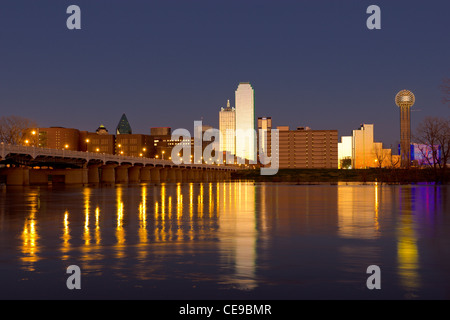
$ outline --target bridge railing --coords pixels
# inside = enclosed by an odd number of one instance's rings
[[[239,168],[232,166],[220,165],[220,166],[212,164],[193,164],[195,163],[187,164],[184,163],[180,164],[174,164],[171,160],[155,159],[151,158],[116,155],[94,152],[75,151],[64,149],[57,149],[29,146],[15,145],[0,143],[0,156],[4,159],[9,154],[19,154],[30,155],[33,159],[39,156],[41,156],[74,159],[82,159],[88,162],[91,160],[97,160],[101,161],[105,164],[108,162],[117,162],[118,164],[129,163],[133,165],[138,164],[146,165],[150,164],[154,165],[178,167],[207,168],[216,169],[236,170]]]

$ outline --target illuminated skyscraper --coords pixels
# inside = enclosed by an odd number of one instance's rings
[[[410,109],[415,101],[415,96],[411,91],[407,90],[402,90],[398,92],[395,98],[395,102],[400,109],[400,142],[401,164],[402,167],[410,167],[411,155],[410,147],[411,143],[411,134],[410,113]]]
[[[258,152],[263,152],[266,156],[270,155],[268,153],[268,146],[267,137],[268,131],[270,131],[272,127],[272,121],[271,117],[258,117],[257,126],[258,128],[259,146]]]
[[[219,113],[219,129],[221,133],[220,148],[221,151],[225,151],[230,153],[234,155],[236,153],[235,142],[236,117],[235,107],[230,107],[230,102],[228,99],[227,103],[227,107],[225,108],[222,107]]]
[[[130,125],[125,114],[123,114],[120,120],[116,129],[116,133],[117,135],[122,134],[132,134],[132,130]]]
[[[254,108],[255,110],[254,101],[254,91],[250,83],[246,82],[241,82],[235,92],[236,120],[236,156],[239,158],[247,159],[251,161],[256,161],[256,146],[255,123]]]

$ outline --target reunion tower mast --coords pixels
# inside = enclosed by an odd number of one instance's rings
[[[406,168],[410,167],[411,157],[410,151],[411,149],[411,132],[410,109],[413,105],[415,101],[415,96],[411,91],[407,90],[402,90],[396,94],[395,101],[396,105],[400,108],[400,147],[401,163],[401,167]]]

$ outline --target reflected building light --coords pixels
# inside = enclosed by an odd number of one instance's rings
[[[223,281],[244,290],[250,290],[257,287],[256,275],[256,243],[258,238],[255,214],[255,186],[251,184],[236,182],[228,195],[228,197],[233,199],[230,206],[225,210],[221,207],[218,214],[219,218],[219,233],[221,256],[221,260],[228,266],[234,269],[234,274],[225,276]],[[246,193],[248,196],[242,197],[242,193]]]
[[[200,185],[200,189],[198,197],[198,214],[201,219],[203,217],[203,213],[204,205],[203,207],[204,201],[204,185],[202,182]]]
[[[95,210],[95,240],[97,245],[100,244],[101,240],[100,231],[99,220],[100,212],[100,208],[97,206]]]
[[[117,202],[116,206],[117,212],[116,235],[117,242],[116,245],[116,254],[119,259],[124,257],[124,245],[126,240],[125,239],[125,231],[123,227],[124,211],[124,204],[122,200],[122,187],[118,186],[116,190],[116,194]]]
[[[146,200],[147,192],[147,188],[144,184],[144,186],[142,186],[141,201],[141,202],[139,206],[139,220],[140,224],[139,231],[139,236],[140,242],[141,244],[146,243],[147,243],[148,239],[147,228],[147,207]]]
[[[177,231],[176,237],[177,235],[177,239],[182,239],[182,228],[181,228],[183,209],[183,195],[181,192],[181,185],[177,186],[177,222],[178,226]]]
[[[31,202],[30,213],[26,219],[24,224],[24,228],[21,236],[22,240],[22,244],[21,248],[22,254],[21,259],[24,264],[23,268],[27,271],[35,271],[34,265],[39,259],[38,254],[39,250],[38,243],[39,237],[37,231],[37,221],[36,217],[37,209],[39,206],[39,196],[37,191],[30,196]]]
[[[168,198],[168,216],[169,220],[171,219],[172,209],[172,198],[170,195]]]
[[[375,182],[375,214],[374,218],[375,230],[378,231],[379,231],[380,228],[379,223],[379,186],[378,182]]]
[[[163,185],[161,187],[161,220],[164,220],[165,216],[164,218],[166,212],[165,211],[165,207],[166,191],[166,187],[167,186]]]
[[[190,196],[189,215],[189,231],[188,233],[189,239],[193,239],[193,227],[194,223],[193,219],[194,211],[194,194],[193,183],[191,183],[190,186]],[[202,185],[201,183],[200,185]]]
[[[180,220],[182,214],[183,204],[183,195],[181,191],[181,186],[179,183],[177,186],[177,221],[181,221]]]
[[[368,239],[375,239],[379,237],[378,211],[378,186],[365,186],[361,187],[349,186],[339,186],[338,191],[338,235],[343,238]]]
[[[160,225],[158,214],[159,216],[159,202],[157,201],[155,201],[154,208],[154,225],[155,223],[154,230],[154,237],[155,241],[158,241],[159,239],[159,232],[158,234],[159,227],[159,223]]]
[[[68,253],[70,249],[70,245],[69,241],[70,239],[69,220],[69,212],[66,210],[64,214],[63,225],[63,234],[61,238],[62,238],[62,245],[61,250],[63,254],[62,256],[62,260],[66,260],[70,257],[66,254]]]
[[[213,192],[213,188],[212,183],[209,183],[209,193],[208,197],[209,203],[209,216],[212,217],[214,209],[214,205]]]
[[[408,294],[413,294],[420,286],[420,280],[418,271],[419,263],[419,254],[417,244],[417,237],[414,230],[415,224],[413,219],[412,200],[411,196],[412,188],[405,188],[399,190],[401,191],[400,198],[400,215],[401,213],[400,221],[398,228],[397,256],[398,266],[398,272],[402,286],[408,291]]]
[[[189,214],[191,220],[193,216],[193,202],[194,196],[193,183],[190,183],[189,188]]]
[[[90,242],[90,238],[89,221],[90,201],[90,189],[86,188],[85,188],[83,194],[84,192],[84,196],[85,216],[85,220],[84,229],[83,238],[85,242],[85,246],[89,246]]]

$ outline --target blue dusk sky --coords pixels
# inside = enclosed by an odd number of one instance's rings
[[[17,115],[35,120],[41,127],[58,126],[93,131],[102,123],[113,133],[122,113],[126,113],[134,133],[150,134],[150,127],[167,126],[192,130],[194,121],[203,119],[203,123],[218,127],[218,112],[228,99],[234,104],[234,94],[239,82],[250,82],[255,90],[255,116],[271,116],[274,125],[308,126],[314,129],[338,129],[339,136],[348,135],[362,123],[374,123],[375,139],[389,146],[399,142],[399,112],[394,102],[395,94],[404,88],[414,92],[417,100],[412,112],[412,131],[425,116],[449,117],[450,109],[441,102],[442,96],[439,87],[443,79],[450,76],[450,0],[410,1],[319,0],[315,1],[287,0],[159,0],[155,1],[121,0],[41,0],[37,1],[1,0],[0,5],[0,115]],[[373,3],[381,8],[381,30],[368,30],[366,8]],[[81,30],[69,30],[66,26],[68,5],[78,5],[81,9]]]

